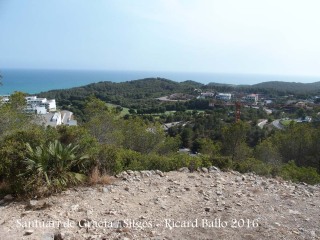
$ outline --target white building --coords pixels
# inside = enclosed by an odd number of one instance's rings
[[[43,98],[37,98],[37,96],[30,96],[26,97],[27,104],[27,108],[26,110],[31,112],[32,111],[37,113],[38,114],[45,114],[42,112],[44,112],[43,108],[45,108],[47,112],[51,112],[56,111],[56,103],[55,99],[47,100],[49,99]]]
[[[67,111],[63,110],[65,111],[51,112],[41,115],[40,119],[40,123],[46,126],[50,126],[55,127],[60,125],[75,126],[77,125],[77,121],[73,119],[73,113],[69,111]]]
[[[258,94],[250,94],[246,96],[245,95],[244,99],[247,103],[248,102],[252,103],[257,104],[258,100]]]
[[[210,98],[214,97],[215,93],[211,92],[204,92],[200,94],[202,95],[201,96],[205,97],[206,98]]]
[[[230,101],[232,96],[232,94],[228,93],[218,93],[218,95],[216,97],[217,100]]]

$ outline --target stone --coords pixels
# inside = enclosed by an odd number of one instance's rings
[[[54,235],[54,240],[63,240],[62,234],[59,232],[55,232]]]
[[[54,234],[50,233],[45,233],[42,238],[41,240],[54,240]]]
[[[134,171],[130,170],[125,171],[128,172],[126,173],[130,175],[130,176],[134,175]]]
[[[33,234],[34,230],[30,229],[27,229],[29,230],[26,230],[24,235],[29,235]]]
[[[187,167],[183,167],[178,170],[180,172],[189,173],[190,172],[188,168]]]
[[[210,171],[208,172],[213,172],[218,171],[219,173],[220,169],[214,166],[210,166],[208,170]]]
[[[289,209],[289,214],[299,215],[302,214],[298,211]]]
[[[110,191],[109,188],[105,187],[103,187],[102,190],[103,193],[108,193]]]
[[[150,171],[140,171],[141,176],[144,177],[150,177],[152,175]]]
[[[210,212],[211,208],[210,210],[210,207],[205,207],[205,211],[208,212]]]
[[[10,201],[14,199],[12,195],[11,194],[9,194],[7,195],[3,198],[5,201]]]
[[[207,173],[208,173],[208,169],[204,167],[202,167],[201,170],[202,172]]]
[[[79,207],[79,206],[77,203],[76,205],[72,205],[71,208],[72,211],[78,211]]]
[[[28,204],[28,207],[32,209],[35,209],[39,204],[40,203],[36,200],[30,200]]]
[[[162,177],[164,177],[164,173],[162,171],[158,170],[156,170],[156,174],[157,174]]]
[[[44,209],[52,206],[52,204],[46,201],[30,200],[26,206],[26,209],[37,210]]]

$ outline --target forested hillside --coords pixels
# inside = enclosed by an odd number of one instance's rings
[[[271,177],[280,176],[294,181],[315,184],[320,182],[320,174],[319,143],[320,129],[317,122],[296,124],[290,124],[282,131],[272,129],[271,122],[276,115],[270,116],[261,108],[243,108],[241,114],[241,121],[235,122],[233,106],[201,111],[197,109],[202,101],[185,101],[190,108],[195,107],[193,111],[182,109],[154,116],[150,114],[139,114],[134,111],[124,116],[115,108],[109,107],[106,102],[86,93],[88,97],[83,96],[83,121],[77,126],[59,126],[55,128],[37,124],[38,115],[27,114],[22,110],[26,107],[25,94],[17,92],[11,96],[10,102],[0,105],[1,120],[0,137],[0,195],[6,193],[29,195],[33,197],[47,195],[86,182],[100,182],[105,174],[115,174],[125,170],[155,170],[170,171],[185,167],[193,171],[200,167],[216,166],[223,170],[233,169],[242,172],[253,172]],[[150,82],[158,84],[158,91],[170,93],[171,88],[193,92],[194,82],[176,83],[166,80],[156,79]],[[271,124],[263,129],[257,126],[259,119],[265,119]],[[137,83],[124,83],[124,85],[133,84],[138,92],[138,85],[145,89],[142,81]],[[153,97],[159,94],[150,90]],[[125,92],[119,88],[119,92],[124,96]],[[167,130],[164,125],[171,125]],[[188,151],[179,152],[181,148]],[[135,91],[130,91],[131,97]]]
[[[316,94],[320,93],[320,82],[308,83],[287,82],[275,81],[272,81],[268,82],[263,82],[258,84],[248,85],[235,85],[215,83],[210,83],[206,86],[211,87],[213,87],[218,90],[221,91],[234,91],[257,92],[269,93],[288,94]]]

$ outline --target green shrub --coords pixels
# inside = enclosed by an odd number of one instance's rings
[[[82,155],[78,154],[79,146],[71,144],[65,145],[56,140],[47,144],[42,144],[34,148],[31,147],[30,144],[26,144],[26,155],[27,157],[24,161],[24,168],[21,173],[17,175],[18,179],[22,179],[26,182],[23,187],[24,192],[30,195],[36,195],[38,196],[47,195],[51,193],[60,191],[71,185],[77,185],[85,180],[85,175],[80,172],[85,168],[85,162],[89,157],[86,155]]]
[[[233,167],[233,162],[231,158],[232,157],[224,156],[215,156],[211,158],[211,163],[212,163],[211,165],[215,166],[221,169],[221,170],[225,170],[232,169]]]
[[[304,182],[310,184],[315,184],[320,183],[320,176],[317,172],[315,168],[309,167],[299,167],[293,162],[295,161],[289,161],[287,164],[283,165],[280,171],[280,176],[285,179],[287,180],[291,180],[295,182]]]
[[[99,170],[101,174],[115,174],[120,172],[124,169],[124,165],[121,160],[119,152],[121,149],[113,145],[103,144],[104,145],[100,145],[99,151],[97,155],[95,157],[95,165]]]
[[[268,164],[254,158],[249,158],[245,160],[240,162],[235,163],[235,167],[234,165],[235,170],[240,172],[242,173],[249,172],[253,172],[259,175],[271,176],[272,174],[272,169],[273,169],[272,165]]]

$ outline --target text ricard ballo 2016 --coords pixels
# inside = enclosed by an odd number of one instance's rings
[[[64,221],[57,220],[51,221],[43,221],[35,219],[36,220],[23,221],[20,219],[16,220],[17,227],[28,228],[72,228],[76,227],[81,228],[123,228],[142,229],[162,227],[172,230],[176,228],[255,228],[259,226],[258,219],[229,219],[229,220],[218,218],[209,219],[205,218],[201,219],[195,218],[197,219],[189,219],[185,220],[181,219],[170,219],[154,220],[150,221],[143,219],[136,220],[132,219],[116,220],[111,221],[106,219],[98,220],[85,220],[76,221],[68,219]]]

